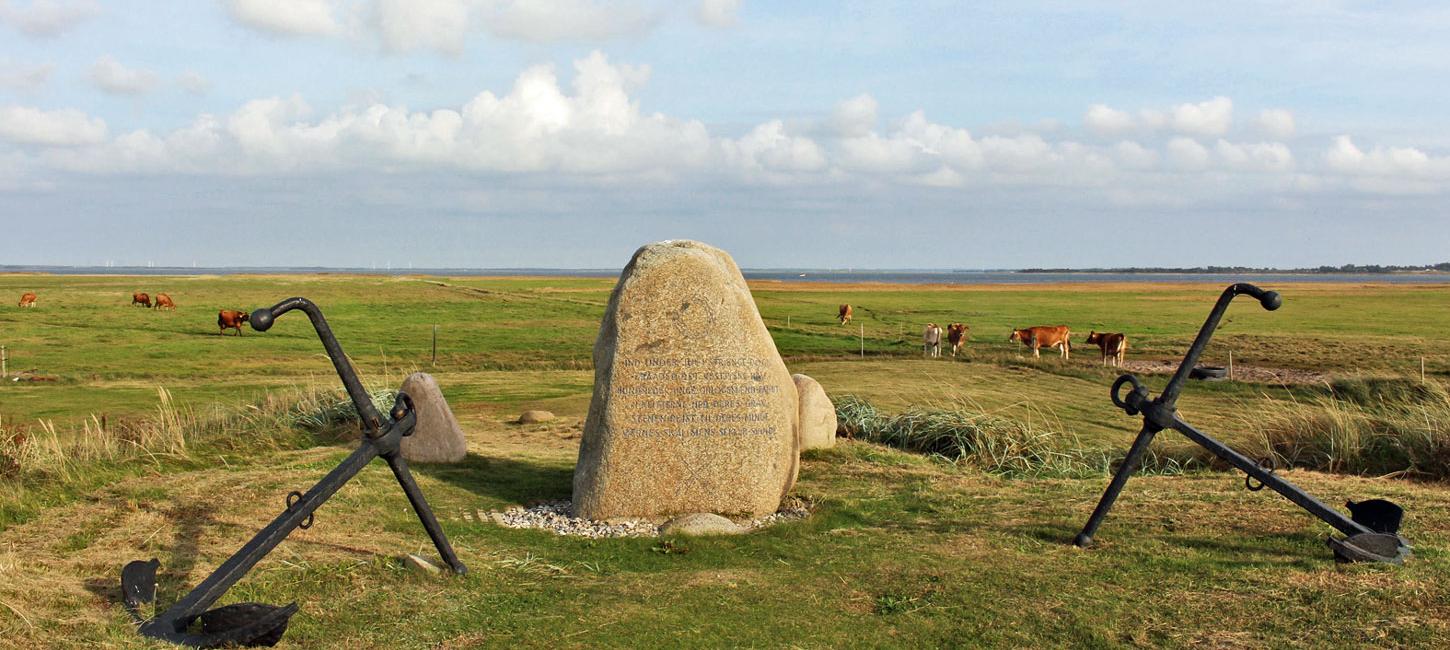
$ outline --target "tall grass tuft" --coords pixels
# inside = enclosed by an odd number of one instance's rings
[[[26,510],[26,498],[61,488],[94,484],[119,470],[143,466],[155,469],[167,463],[210,462],[216,455],[228,452],[246,454],[312,445],[320,434],[332,433],[358,422],[355,410],[342,393],[335,388],[295,387],[271,391],[258,402],[238,407],[214,404],[199,410],[177,403],[168,390],[158,387],[156,411],[144,416],[115,420],[93,415],[75,426],[61,427],[46,419],[30,425],[0,420],[0,527],[14,519],[17,510]],[[384,412],[391,407],[392,391],[374,390],[373,401]]]
[[[1443,383],[1387,378],[1336,381],[1325,396],[1305,401],[1280,399],[1259,404],[1245,420],[1246,429],[1257,431],[1260,455],[1273,455],[1280,464],[1331,472],[1361,475],[1403,475],[1443,480],[1450,477],[1450,392]]]

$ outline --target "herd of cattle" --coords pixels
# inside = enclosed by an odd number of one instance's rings
[[[1024,329],[1014,329],[1009,337],[1009,342],[1019,342],[1031,350],[1034,358],[1040,358],[1040,350],[1057,348],[1063,360],[1070,360],[1071,342],[1071,331],[1068,326],[1031,326]],[[1096,346],[1100,349],[1103,365],[1122,366],[1129,343],[1124,333],[1102,333],[1091,331],[1087,338],[1087,344]],[[923,334],[923,352],[925,357],[936,358],[941,356],[942,327],[935,323],[928,323]],[[953,357],[957,357],[969,335],[969,327],[962,323],[950,323],[946,329],[947,339]],[[853,307],[843,303],[839,307],[837,318],[842,325],[849,323],[853,314]]]
[[[175,310],[176,306],[172,298],[167,293],[157,293],[153,296],[145,292],[138,292],[132,294],[131,305],[144,307],[157,310]],[[225,333],[229,329],[235,330],[237,336],[241,335],[242,330],[241,325],[249,320],[247,312],[223,309],[219,310],[217,322],[219,329],[219,335]],[[18,303],[19,308],[35,308],[37,303],[37,294],[33,292],[24,292]]]
[[[1013,330],[1009,342],[1019,342],[1031,349],[1034,358],[1040,358],[1040,350],[1057,348],[1064,360],[1070,359],[1071,332],[1068,326],[1039,326]],[[1122,366],[1129,343],[1124,333],[1101,333],[1094,331],[1087,336],[1087,343],[1099,347],[1104,365]],[[249,314],[243,311],[222,309],[218,313],[217,323],[220,335],[231,329],[237,337],[242,335],[242,324],[249,321]],[[157,293],[154,297],[144,292],[133,292],[131,304],[159,310],[166,309],[175,311],[176,305],[167,293]],[[924,356],[940,358],[943,329],[935,323],[927,323],[923,336]],[[945,333],[953,358],[958,355],[969,337],[970,327],[958,322],[948,324]],[[854,315],[850,304],[840,304],[837,319],[843,325],[849,323]],[[33,292],[25,292],[17,305],[22,308],[36,307],[37,295]]]

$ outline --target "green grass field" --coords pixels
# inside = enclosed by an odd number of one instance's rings
[[[1442,483],[1294,472],[1289,477],[1332,504],[1376,495],[1404,504],[1416,556],[1406,567],[1336,566],[1322,543],[1330,529],[1275,495],[1243,491],[1240,475],[1214,472],[1135,478],[1099,535],[1101,547],[1081,552],[1068,544],[1107,482],[1101,477],[1010,479],[863,442],[807,454],[796,493],[818,504],[812,518],[739,538],[587,541],[482,524],[474,512],[566,497],[592,381],[590,350],[613,280],[554,278],[405,278],[349,276],[93,277],[3,275],[0,279],[0,342],[10,354],[9,367],[55,380],[0,382],[0,431],[33,433],[47,425],[74,436],[92,415],[113,423],[154,417],[161,386],[187,407],[245,410],[265,395],[338,382],[305,318],[290,316],[264,335],[217,336],[217,309],[254,309],[297,294],[317,301],[361,373],[376,386],[395,386],[413,369],[435,374],[469,436],[470,456],[461,466],[418,466],[419,480],[472,573],[467,578],[425,577],[401,569],[401,553],[433,551],[384,467],[372,466],[320,511],[316,528],[296,532],[227,598],[303,604],[285,643],[288,647],[671,646],[919,647],[924,646],[1435,646],[1450,643],[1450,561],[1442,532],[1450,528],[1450,493]],[[1118,371],[1099,368],[1096,351],[1079,344],[1070,363],[1048,354],[1033,362],[1006,340],[1012,326],[1052,324],[1129,333],[1132,360],[1173,360],[1186,348],[1221,287],[1198,285],[967,287],[765,283],[752,285],[758,305],[790,369],[816,377],[833,397],[857,395],[889,411],[965,400],[985,412],[1036,423],[1086,448],[1125,450],[1137,426],[1108,403],[1107,388]],[[348,444],[297,434],[237,429],[237,436],[257,437],[194,446],[185,457],[110,464],[61,482],[23,472],[0,479],[8,495],[0,515],[0,639],[26,647],[143,647],[120,608],[116,578],[124,561],[155,556],[162,560],[162,604],[199,580],[281,508],[284,493],[311,485],[347,452]],[[1299,371],[1310,377],[1392,376],[1418,379],[1423,356],[1432,382],[1450,378],[1446,328],[1450,323],[1450,286],[1330,285],[1282,285],[1285,307],[1269,314],[1250,301],[1234,304],[1205,361]],[[1179,404],[1186,419],[1235,444],[1257,436],[1256,410],[1271,402],[1316,399],[1326,388],[1312,381],[1291,386],[1246,382],[1194,383]],[[920,329],[927,322],[968,322],[972,335],[965,359],[920,359]],[[127,305],[133,290],[169,293],[179,309],[160,313]],[[560,413],[557,422],[526,427],[508,423],[526,407]],[[833,319],[839,303],[854,304],[856,321],[843,327]],[[19,310],[12,301],[27,290],[39,293],[38,308]]]

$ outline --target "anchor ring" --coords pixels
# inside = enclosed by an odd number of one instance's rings
[[[1277,468],[1273,456],[1266,456],[1256,461],[1259,467],[1266,470],[1271,474],[1275,472]],[[1256,492],[1262,490],[1265,486],[1263,482],[1254,483],[1254,478],[1250,475],[1245,475],[1244,483],[1247,490]]]
[[[286,501],[287,505],[287,510],[291,510],[298,501],[300,501],[303,495],[298,491],[294,490],[288,494]],[[310,528],[314,522],[314,513],[308,513],[306,519],[298,525],[298,528],[305,530]]]
[[[1123,410],[1130,416],[1135,416],[1139,414],[1139,410],[1132,406],[1120,396],[1122,387],[1127,384],[1132,384],[1133,390],[1129,393],[1140,393],[1145,399],[1147,394],[1146,389],[1136,376],[1129,374],[1125,374],[1118,377],[1110,389],[1110,394],[1113,404],[1117,407]]]

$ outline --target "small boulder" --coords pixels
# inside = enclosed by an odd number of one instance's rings
[[[835,407],[818,382],[811,377],[801,374],[792,375],[798,395],[802,450],[834,447],[838,425]]]
[[[467,444],[463,433],[434,378],[422,372],[407,376],[401,388],[413,401],[417,422],[411,435],[402,439],[401,452],[404,458],[411,462],[444,463],[454,463],[462,461],[467,453]]]
[[[544,410],[529,410],[522,413],[518,419],[518,424],[534,424],[553,420],[555,416],[552,412]]]
[[[733,535],[745,533],[747,529],[720,515],[709,513],[693,513],[673,518],[665,522],[660,529],[661,535],[702,536],[717,535]]]

